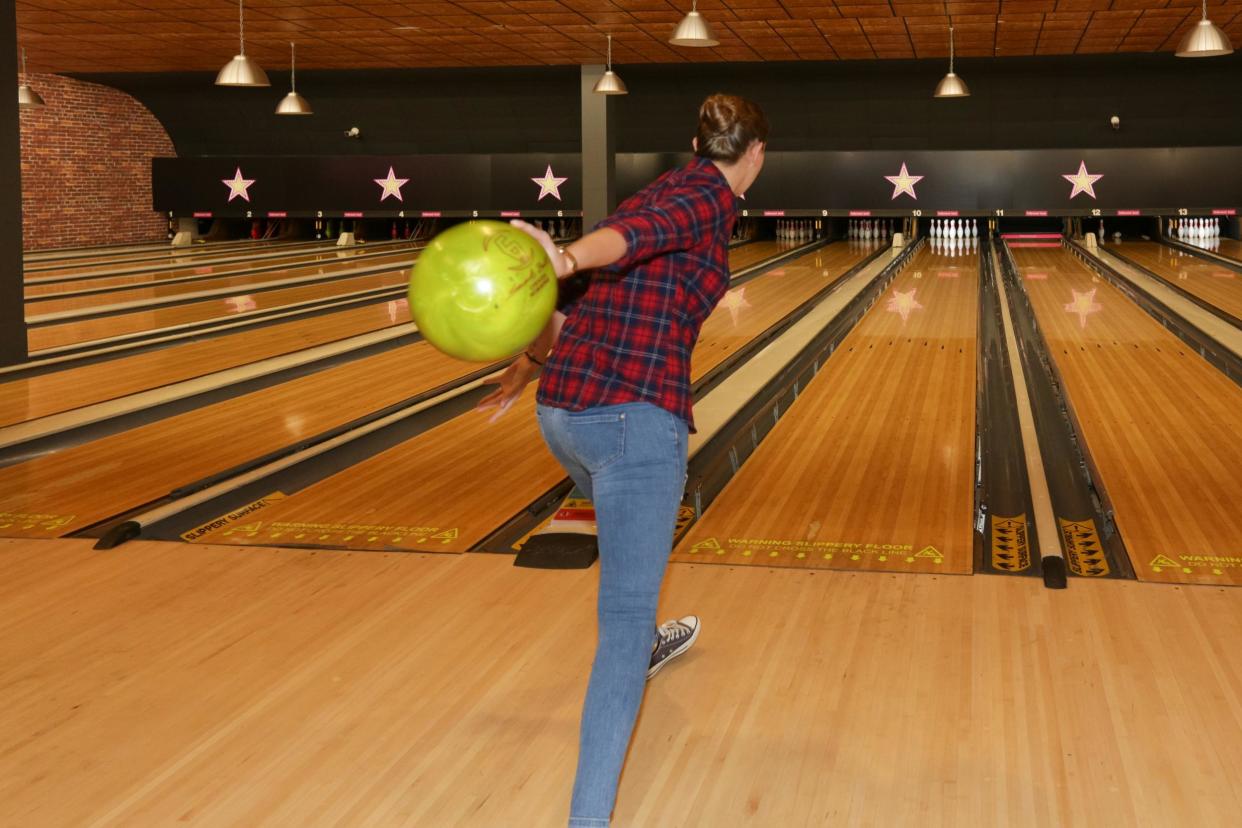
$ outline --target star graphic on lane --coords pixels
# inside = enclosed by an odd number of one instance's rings
[[[403,202],[402,187],[407,183],[409,179],[402,179],[395,176],[394,168],[390,166],[386,178],[372,180],[377,184],[381,186],[382,190],[380,201],[382,202],[390,197],[394,197],[399,201]]]
[[[892,296],[887,301],[885,311],[900,314],[903,324],[907,322],[910,315],[914,310],[923,309],[923,305],[915,299],[917,288],[912,288],[908,291],[894,291]]]
[[[1102,306],[1095,302],[1096,288],[1086,292],[1072,291],[1074,300],[1064,306],[1065,311],[1079,316],[1081,329],[1085,329],[1087,322],[1087,317],[1102,310]]]
[[[893,176],[884,176],[894,187],[891,199],[894,200],[904,193],[917,200],[917,195],[914,189],[914,185],[926,176],[914,176],[909,173],[906,163],[903,161],[899,175]]]
[[[222,183],[226,185],[229,189],[229,196],[227,200],[229,202],[239,197],[248,202],[251,201],[248,192],[248,188],[256,181],[252,179],[244,179],[239,167],[237,167],[233,179],[222,179]]]
[[[1062,177],[1073,185],[1072,192],[1068,198],[1072,199],[1081,193],[1085,193],[1095,200],[1096,196],[1093,184],[1104,176],[1100,174],[1089,174],[1085,165],[1085,161],[1080,161],[1080,166],[1076,174],[1063,174]]]
[[[752,306],[745,298],[745,289],[744,285],[727,292],[719,302],[719,306],[728,310],[732,318],[733,326],[737,328],[741,312]],[[780,270],[773,270],[770,275],[779,275]]]
[[[549,164],[542,178],[536,177],[530,179],[540,187],[540,192],[537,200],[540,201],[546,196],[551,195],[558,200],[562,200],[559,191],[560,185],[567,181],[567,177],[556,177],[553,172]]]

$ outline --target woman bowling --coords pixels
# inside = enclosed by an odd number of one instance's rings
[[[608,827],[622,767],[648,677],[670,659],[686,651],[697,637],[700,622],[693,615],[655,627],[657,604],[686,480],[688,434],[693,430],[690,361],[702,324],[729,288],[728,245],[737,211],[737,200],[754,182],[764,163],[768,124],[758,105],[737,96],[715,94],[700,107],[692,162],[665,174],[628,199],[590,233],[564,248],[557,248],[547,234],[524,222],[512,222],[538,240],[549,254],[560,280],[584,271],[590,283],[581,295],[565,299],[546,330],[500,377],[500,387],[479,404],[503,415],[538,371],[537,417],[549,449],[595,506],[600,560],[597,646],[581,719],[579,753],[569,820],[571,828]]]

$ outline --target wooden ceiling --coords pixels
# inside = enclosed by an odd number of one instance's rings
[[[1199,0],[998,0],[931,2],[892,0],[699,0],[699,9],[713,25],[722,44],[713,50],[669,47],[666,37],[690,5],[690,0],[248,0],[246,7],[247,52],[269,70],[287,67],[289,40],[297,41],[299,67],[327,69],[572,64],[602,62],[605,33],[613,33],[615,64],[697,61],[759,61],[929,58],[948,55],[948,24],[953,23],[959,56],[994,56],[1169,51],[1200,16]],[[17,0],[18,38],[29,51],[31,72],[216,71],[237,51],[237,5],[228,0]],[[1209,17],[1242,48],[1242,0],[1209,0]]]

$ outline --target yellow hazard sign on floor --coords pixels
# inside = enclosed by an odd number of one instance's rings
[[[276,491],[267,496],[221,516],[181,534],[181,538],[188,542],[195,542],[207,535],[234,525],[275,503],[285,498],[282,492]]]
[[[1104,551],[1093,520],[1069,520],[1058,518],[1067,567],[1075,574],[1087,577],[1103,577],[1110,574],[1111,569]]]
[[[1008,572],[1020,572],[1029,568],[1031,563],[1026,516],[1024,514],[1011,517],[991,516],[991,562],[993,568]]]

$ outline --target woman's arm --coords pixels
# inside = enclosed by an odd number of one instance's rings
[[[476,406],[478,410],[497,409],[489,421],[493,422],[504,415],[518,398],[545,361],[555,343],[566,316],[557,310],[537,338],[499,375],[497,388],[481,400]]]

